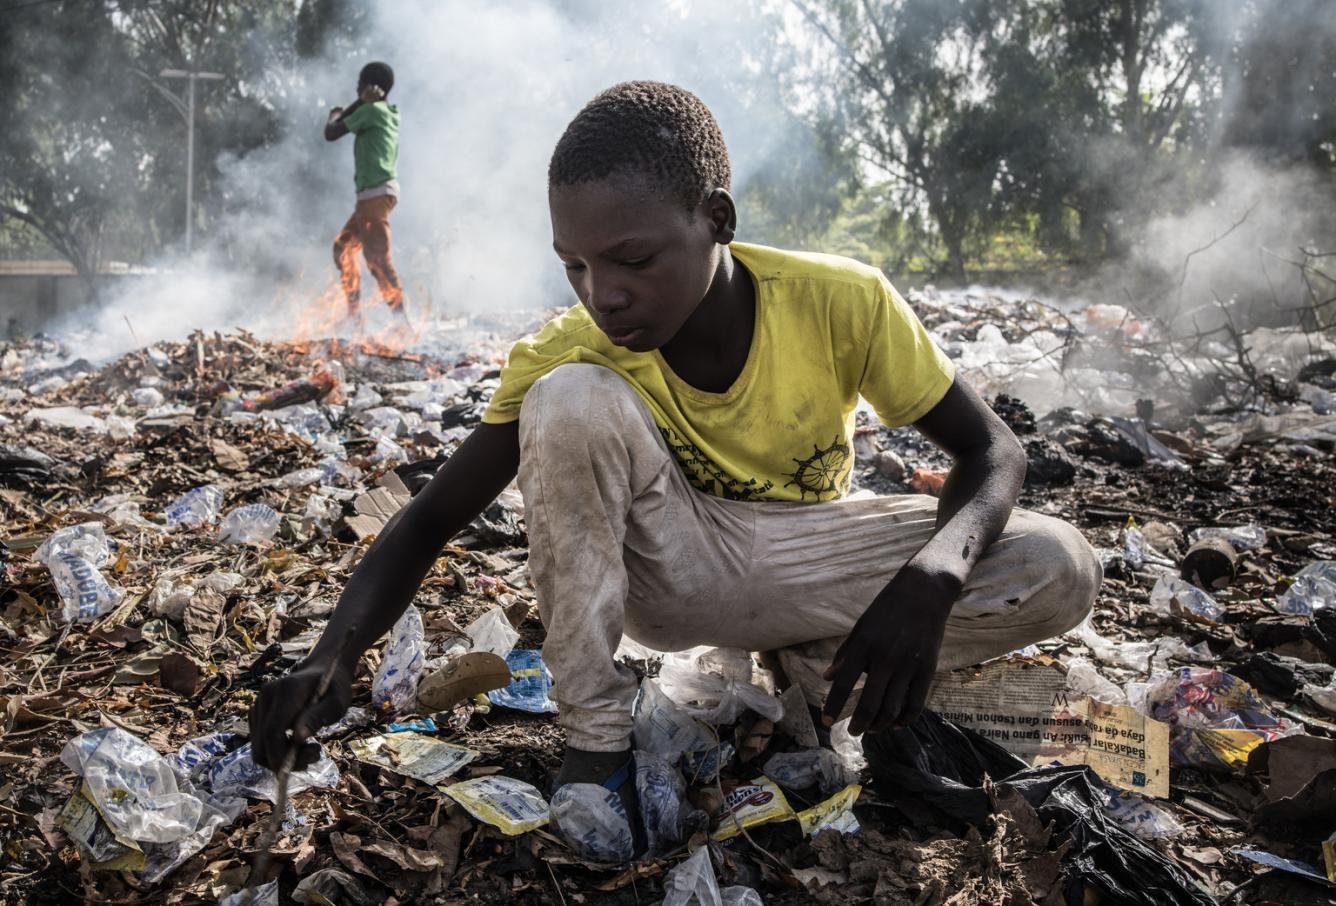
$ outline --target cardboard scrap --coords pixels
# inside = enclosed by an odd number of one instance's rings
[[[1169,796],[1169,725],[1151,719],[1127,706],[1107,704],[1083,696],[1075,698],[1067,689],[1065,672],[1052,660],[1010,657],[940,676],[928,704],[944,718],[977,732],[1036,766],[1057,762],[1089,765],[1106,783],[1149,796]]]
[[[354,501],[355,515],[345,517],[345,522],[359,540],[378,534],[394,514],[411,499],[411,494],[397,474],[392,470],[387,472],[377,481],[377,486],[358,496]]]

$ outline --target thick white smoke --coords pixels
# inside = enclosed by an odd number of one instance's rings
[[[276,145],[221,163],[228,211],[214,214],[210,232],[236,251],[229,259],[204,253],[169,276],[136,284],[103,304],[94,327],[107,346],[91,352],[103,358],[131,346],[127,316],[141,342],[184,335],[189,329],[244,326],[279,337],[293,326],[297,310],[329,286],[335,275],[329,244],[353,208],[352,138],[327,144],[321,134],[328,108],[352,102],[359,68],[374,58],[391,63],[397,79],[390,97],[401,113],[399,176],[403,195],[391,218],[395,260],[412,304],[440,315],[564,304],[570,295],[550,245],[545,183],[549,154],[566,123],[591,96],[618,81],[640,78],[674,82],[700,95],[720,119],[733,158],[735,189],[745,189],[747,175],[799,139],[781,101],[772,66],[757,55],[773,53],[767,14],[756,3],[720,4],[699,0],[629,6],[544,0],[501,2],[404,0],[375,5],[364,56],[303,62],[282,96],[273,99],[287,128]]]

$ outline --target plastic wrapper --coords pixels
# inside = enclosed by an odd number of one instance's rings
[[[574,783],[561,786],[553,794],[550,809],[551,822],[574,852],[583,859],[603,863],[621,863],[631,861],[635,855],[633,834],[628,815],[618,793],[593,783]]]
[[[348,410],[359,411],[370,409],[379,406],[384,399],[368,384],[360,384],[347,403]]]
[[[140,387],[133,390],[131,396],[136,406],[147,409],[162,405],[165,399],[161,391],[151,387]]]
[[[797,791],[819,786],[822,794],[828,796],[844,788],[857,779],[856,772],[849,770],[841,757],[831,749],[818,748],[774,754],[764,765],[765,774],[786,789]]]
[[[1175,837],[1186,830],[1168,811],[1147,798],[1135,793],[1109,788],[1108,799],[1104,807],[1105,814],[1126,831],[1143,840],[1154,840]]]
[[[541,714],[556,714],[558,708],[548,695],[553,684],[552,675],[542,660],[540,650],[514,649],[505,657],[513,679],[505,688],[493,690],[487,693],[488,699],[495,705],[525,712]]]
[[[425,660],[424,631],[422,617],[416,606],[410,604],[392,628],[381,662],[373,679],[372,700],[374,707],[382,713],[399,713],[411,710],[415,706],[417,685],[420,678]]]
[[[129,494],[115,494],[102,499],[89,508],[91,512],[103,514],[109,517],[115,525],[133,525],[141,528],[160,529],[158,525],[147,520],[142,516],[139,503],[130,499]]]
[[[635,747],[662,756],[671,763],[676,762],[684,752],[709,750],[717,746],[717,740],[711,732],[665,694],[656,680],[647,678],[642,683],[633,711]]]
[[[357,418],[365,427],[369,434],[392,438],[402,434],[409,433],[415,426],[412,422],[418,421],[416,414],[411,417],[393,407],[381,406],[362,411]]]
[[[549,807],[537,789],[528,783],[504,776],[494,775],[463,781],[440,789],[469,812],[476,819],[499,829],[506,835],[513,836],[528,832],[546,824],[549,819]]]
[[[185,838],[198,828],[205,804],[196,796],[181,790],[177,776],[168,762],[148,745],[131,734],[118,728],[102,728],[85,733],[69,741],[61,752],[61,762],[83,778],[92,799],[114,832],[132,840],[144,842],[171,843]]]
[[[500,608],[492,607],[466,627],[463,632],[473,641],[472,650],[490,652],[506,659],[519,638],[519,634],[513,627]]]
[[[1308,564],[1293,578],[1293,583],[1279,599],[1276,606],[1277,610],[1283,613],[1311,616],[1317,610],[1336,605],[1336,561],[1324,560]]]
[[[375,446],[368,458],[370,462],[381,465],[398,465],[408,461],[408,456],[404,449],[393,440],[385,436],[381,436],[377,438]]]
[[[187,491],[166,508],[165,515],[167,524],[172,526],[197,527],[217,521],[224,499],[224,495],[221,489],[215,485],[210,484]]]
[[[861,793],[861,785],[852,783],[825,800],[797,813],[796,817],[803,833],[809,837],[826,830],[833,830],[843,833],[856,833],[862,829],[853,812],[853,806]]]
[[[271,410],[265,413],[265,419],[277,422],[287,432],[313,443],[320,437],[332,431],[332,425],[318,406],[308,403],[303,403]]]
[[[1150,608],[1161,614],[1200,622],[1217,623],[1223,619],[1226,612],[1207,592],[1178,577],[1166,574],[1160,576],[1150,595]]]
[[[675,866],[664,878],[665,897],[660,906],[763,906],[763,901],[754,889],[737,885],[720,890],[712,865],[708,846],[701,846],[691,857]]]
[[[749,709],[773,721],[780,721],[783,716],[783,707],[779,700],[764,690],[748,682],[726,678],[717,674],[701,672],[691,660],[684,662],[674,658],[667,658],[660,669],[659,681],[663,692],[692,716],[706,723],[715,725],[735,723],[744,710]]]
[[[834,750],[840,757],[848,769],[856,773],[861,771],[867,764],[861,737],[856,737],[849,733],[850,718],[846,718],[835,723],[831,728],[830,734],[831,744]]]
[[[1241,551],[1261,548],[1266,545],[1267,535],[1262,526],[1255,524],[1236,527],[1206,527],[1193,530],[1188,535],[1189,545],[1194,545],[1200,541],[1211,538],[1220,538],[1226,541],[1237,550]]]
[[[329,456],[322,460],[318,466],[322,473],[324,483],[348,487],[353,486],[363,478],[363,471],[339,456]]]
[[[390,734],[350,741],[347,746],[360,761],[376,765],[431,785],[441,784],[481,754],[476,750],[446,742],[414,732],[394,732]]]
[[[682,842],[688,826],[699,823],[703,827],[709,817],[693,808],[685,798],[686,788],[682,776],[669,761],[651,752],[638,749],[635,753],[637,799],[650,855],[662,855],[677,847]]]
[[[282,517],[268,504],[251,504],[233,510],[225,517],[219,527],[217,538],[218,543],[247,544],[262,546],[268,545],[279,529]]]
[[[115,609],[125,597],[124,589],[111,585],[98,569],[110,560],[110,546],[101,523],[91,522],[60,529],[45,541],[34,554],[36,560],[47,567],[62,602],[62,618],[67,622],[88,622]]]
[[[712,840],[720,841],[728,839],[746,829],[777,821],[793,819],[795,814],[779,786],[767,777],[761,776],[749,783],[741,784],[726,794],[716,829],[711,836]]]
[[[1302,727],[1274,714],[1247,682],[1226,672],[1186,666],[1154,682],[1147,688],[1143,709],[1146,714],[1171,726],[1170,755],[1174,763],[1196,767],[1229,769],[1247,764],[1248,752],[1265,742],[1303,732]]]

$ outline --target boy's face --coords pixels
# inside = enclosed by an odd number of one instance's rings
[[[599,328],[617,345],[641,352],[658,348],[670,341],[702,301],[718,269],[721,252],[716,225],[705,212],[687,212],[678,201],[659,197],[644,177],[615,175],[607,179],[551,189],[549,199],[555,249],[565,268],[571,285]]]

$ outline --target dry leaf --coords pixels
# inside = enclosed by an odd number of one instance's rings
[[[199,588],[192,597],[184,615],[183,621],[189,641],[199,652],[208,652],[211,648],[226,605],[225,596],[209,588]]]
[[[226,471],[236,472],[245,471],[249,466],[249,458],[244,452],[220,439],[211,439],[209,446],[219,467]]]

